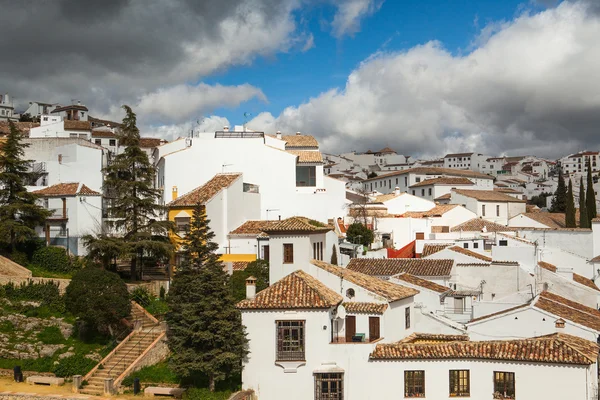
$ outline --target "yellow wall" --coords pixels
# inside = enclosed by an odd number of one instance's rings
[[[224,254],[220,256],[220,261],[225,262],[231,262],[246,261],[251,262],[256,260],[256,254]]]

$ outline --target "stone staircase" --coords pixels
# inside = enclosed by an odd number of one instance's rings
[[[140,306],[136,303],[132,301],[132,311],[130,319],[135,329],[106,357],[82,379],[88,383],[79,390],[80,393],[92,395],[105,395],[105,380],[109,378],[113,378],[113,388],[116,388],[125,377],[129,374],[136,363],[152,346],[156,342],[166,334],[157,320],[149,314]]]

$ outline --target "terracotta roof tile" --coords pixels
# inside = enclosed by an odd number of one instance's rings
[[[397,342],[398,343],[411,343],[415,344],[434,343],[446,342],[463,341],[469,341],[469,338],[467,334],[460,335],[434,334],[430,333],[412,333],[412,334]]]
[[[245,222],[234,230],[229,233],[235,235],[258,235],[264,232],[265,229],[275,224],[281,222],[277,220],[250,220]]]
[[[439,217],[459,206],[460,205],[454,204],[448,204],[444,205],[437,205],[430,210],[421,212],[405,212],[402,217],[418,218],[422,218]]]
[[[444,158],[459,157],[468,157],[474,154],[476,154],[472,152],[468,152],[470,153],[454,153],[445,155]]]
[[[434,178],[425,180],[408,187],[412,188],[431,185],[475,185],[472,181],[466,178],[462,177],[442,177],[438,178]]]
[[[599,263],[600,261],[600,255],[598,256],[597,256],[591,259],[589,262],[595,263]]]
[[[91,125],[89,121],[64,120],[64,129],[67,130],[83,130],[90,131],[91,129]]]
[[[110,131],[98,130],[93,130],[92,133],[92,137],[95,138],[116,138],[116,134]]]
[[[313,260],[310,263],[330,273],[353,283],[369,291],[385,298],[391,302],[414,296],[420,292],[414,289],[392,283],[342,267],[336,266],[321,261]]]
[[[330,289],[318,280],[303,271],[299,270],[288,275],[267,288],[257,293],[254,299],[248,299],[240,301],[236,306],[241,309],[301,309],[320,308],[320,309],[333,307],[342,302],[343,297]]]
[[[326,232],[332,230],[332,227],[317,221],[302,217],[291,217],[280,221],[277,221],[264,229],[264,232],[268,233],[287,232],[298,232],[313,233]]]
[[[447,200],[451,199],[451,194],[449,193],[447,193],[434,199],[435,200],[437,201],[442,200]]]
[[[490,263],[478,263],[472,262],[474,263],[458,263],[454,265],[457,267],[488,267],[492,264]]]
[[[497,360],[560,364],[589,365],[593,364],[597,361],[598,347],[595,343],[566,334],[556,333],[549,335],[527,339],[500,341],[459,341],[436,343],[406,343],[378,344],[369,357],[374,360],[457,359],[474,359]]]
[[[382,175],[372,178],[371,178],[364,181],[369,181],[384,178],[412,173],[423,175],[449,176],[485,179],[495,179],[491,176],[486,174],[468,170],[461,170],[448,168],[436,167],[415,167],[408,169],[399,171],[395,171],[391,173]]]
[[[459,246],[453,246],[449,248],[449,250],[474,258],[484,261],[489,262],[493,261],[492,260],[492,258],[486,256],[481,254]]]
[[[39,127],[40,125],[39,123],[29,122],[14,122],[16,128],[20,131],[25,135],[29,135],[30,129],[35,127]],[[10,131],[10,127],[8,121],[0,121],[0,135],[8,135]]]
[[[566,320],[579,324],[600,332],[600,311],[549,292],[545,291],[540,294],[540,295],[537,301],[535,302],[534,307],[551,313]]]
[[[235,271],[241,271],[245,270],[250,262],[246,261],[239,261],[235,262],[232,262],[232,270]]]
[[[537,222],[547,226],[549,228],[566,228],[565,217],[565,213],[534,212],[527,212],[519,214],[531,219]]]
[[[306,147],[318,148],[319,145],[317,140],[313,136],[309,135],[304,135],[300,134],[300,135],[294,134],[296,135],[283,135],[281,140],[286,141],[286,148],[308,148]],[[275,138],[276,138],[276,135],[267,135]]]
[[[402,273],[393,276],[395,278],[413,285],[421,287],[440,293],[444,293],[450,291],[450,288],[446,287],[425,279],[423,279],[408,273]]]
[[[398,259],[381,259],[359,258],[350,259],[347,269],[369,275],[376,276],[391,276],[406,272],[413,275],[421,277],[446,276],[450,276],[454,261],[449,259],[414,259],[410,258]]]
[[[454,189],[453,192],[466,197],[473,198],[479,201],[504,202],[521,203],[525,203],[525,200],[521,200],[497,191],[476,190]]]
[[[74,196],[76,195],[97,196],[101,196],[101,193],[95,191],[83,184],[77,183],[60,183],[32,192],[42,197]]]
[[[287,152],[292,154],[298,157],[297,163],[323,163],[322,153],[318,151],[311,151],[307,150],[305,151],[299,150],[286,150]]]
[[[430,255],[434,254],[450,246],[452,246],[452,244],[448,243],[425,243],[423,247],[423,249],[421,253],[421,257],[426,257]]]
[[[394,193],[392,193],[381,195],[375,196],[375,202],[379,203],[383,203],[387,201],[392,200],[398,197],[407,194],[404,192],[402,192],[398,194]]]
[[[481,232],[485,226],[487,232],[504,232],[515,231],[515,228],[509,227],[479,218],[474,218],[452,228],[451,227],[451,232],[457,232],[461,231],[470,232]]]
[[[573,280],[578,283],[588,287],[597,291],[600,291],[600,289],[595,285],[594,281],[581,275],[574,273],[573,274]]]
[[[342,304],[347,312],[352,313],[382,314],[388,308],[388,304],[384,303],[355,302],[346,302]]]
[[[242,173],[230,173],[228,174],[217,174],[210,180],[203,185],[179,197],[167,204],[168,207],[188,207],[195,206],[199,204],[204,204],[210,200],[222,190],[232,185],[237,179],[241,177]]]
[[[538,264],[538,266],[547,270],[555,273],[557,271],[557,267],[554,265],[543,261],[539,261]]]
[[[88,108],[86,106],[77,104],[73,104],[71,105],[63,106],[59,106],[50,112],[53,113],[54,113],[68,110],[73,109],[85,111],[88,111]]]
[[[167,141],[163,139],[157,138],[147,138],[142,137],[139,141],[139,146],[142,148],[152,148],[160,146],[167,143]]]

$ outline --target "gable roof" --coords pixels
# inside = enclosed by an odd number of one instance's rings
[[[430,255],[434,254],[448,247],[452,246],[452,244],[450,243],[425,243],[423,247],[423,249],[421,253],[421,257],[426,257]]]
[[[470,152],[468,153],[454,153],[445,155],[444,158],[457,157],[466,157],[471,156],[476,153]]]
[[[237,308],[244,309],[308,309],[312,308],[327,309],[338,305],[343,300],[342,296],[330,289],[318,280],[313,277],[302,270],[298,270],[290,274],[263,290],[256,294],[255,299],[246,299],[241,301],[237,304]]]
[[[522,213],[515,217],[522,216],[529,218],[550,228],[566,228],[565,217],[565,213],[560,213],[538,212],[528,212]]]
[[[282,140],[286,142],[285,148],[293,148],[302,147],[306,148],[309,147],[314,148],[318,148],[318,141],[311,135],[296,134],[294,135],[282,135],[281,141]],[[276,138],[276,135],[267,135],[271,137]]]
[[[167,204],[168,207],[174,207],[195,206],[199,204],[204,204],[210,200],[222,190],[232,185],[237,179],[241,177],[242,173],[219,173],[203,185],[179,197]]]
[[[526,200],[521,200],[500,192],[495,191],[479,190],[453,189],[453,192],[460,195],[478,200],[484,202],[498,202],[521,203],[526,203]]]
[[[292,154],[298,157],[296,162],[300,164],[305,163],[323,163],[323,158],[321,152],[317,151],[305,150],[286,150],[287,152]]]
[[[342,304],[347,312],[352,313],[382,314],[383,314],[388,307],[388,303],[381,303],[359,302],[344,302]]]
[[[427,211],[409,211],[402,214],[402,217],[419,218],[441,217],[441,216],[459,206],[458,204],[439,204]]]
[[[101,193],[98,192],[91,189],[84,184],[77,182],[72,183],[61,183],[57,184],[32,192],[42,197],[51,197],[74,196],[78,195],[91,196],[101,196]]]
[[[53,113],[69,110],[73,109],[85,111],[88,111],[88,108],[86,106],[78,104],[70,104],[72,105],[60,106],[60,105],[56,108],[50,112]]]
[[[422,287],[426,289],[440,293],[444,293],[450,291],[451,289],[428,280],[420,278],[408,273],[404,272],[394,276],[394,278],[398,279],[416,286]]]
[[[396,343],[411,343],[415,344],[417,343],[421,344],[428,343],[451,342],[458,341],[469,341],[469,336],[465,334],[454,335],[444,334],[420,333],[416,332],[411,334]]]
[[[551,272],[557,272],[557,267],[554,265],[543,261],[539,261],[537,265]]]
[[[379,203],[383,203],[387,201],[391,200],[406,194],[405,192],[402,192],[398,194],[397,194],[393,192],[392,193],[381,195],[375,196],[375,202]]]
[[[264,232],[277,234],[282,232],[321,233],[329,231],[333,229],[332,227],[317,221],[304,217],[295,216],[297,217],[291,217],[271,224],[263,230]]]
[[[419,293],[419,291],[405,286],[395,284],[367,275],[345,268],[329,264],[322,261],[312,260],[310,263],[330,273],[355,284],[386,299],[391,302],[411,297]]]
[[[142,148],[152,148],[160,146],[167,143],[168,142],[164,139],[157,138],[142,137],[139,141],[139,146]]]
[[[560,333],[526,339],[499,341],[458,341],[435,343],[405,343],[377,344],[369,359],[376,360],[454,359],[475,359],[534,362],[539,363],[589,365],[597,363],[598,344],[574,336]]]
[[[452,246],[447,249],[466,256],[478,259],[483,261],[490,262],[492,261],[492,258],[470,250],[459,246]]]
[[[31,128],[39,127],[41,124],[34,122],[13,122],[16,128],[23,134],[28,136]],[[0,121],[0,134],[4,135],[8,135],[10,132],[10,126],[8,121]]]
[[[463,170],[447,168],[437,167],[414,167],[408,169],[397,171],[387,174],[377,176],[377,177],[366,179],[365,182],[376,180],[389,177],[402,175],[411,173],[425,175],[438,175],[455,176],[471,178],[488,179],[494,179],[492,176],[485,174],[469,170]]]
[[[450,259],[414,259],[410,258],[384,259],[358,258],[352,258],[347,266],[347,269],[369,275],[376,276],[391,276],[406,272],[412,275],[421,277],[426,276],[430,277],[437,276],[450,276],[454,261]]]
[[[474,218],[452,228],[451,227],[451,232],[457,232],[461,231],[470,232],[481,232],[485,226],[487,232],[503,232],[516,231],[515,228],[505,226],[500,224],[485,220],[482,218]]]
[[[258,235],[264,232],[268,228],[273,225],[281,221],[275,220],[250,220],[245,222],[234,230],[229,233],[235,235]]]
[[[597,291],[600,291],[600,290],[596,285],[593,280],[585,277],[581,275],[574,273],[573,274],[573,280],[578,283],[588,287]]]
[[[84,130],[88,131],[91,130],[91,125],[89,121],[66,120],[65,120],[64,121],[64,129],[67,130]]]
[[[431,185],[475,185],[472,181],[466,178],[462,177],[442,177],[438,178],[427,179],[410,186],[408,187],[412,188]]]
[[[535,302],[534,307],[551,313],[564,319],[587,327],[596,331],[600,332],[600,311],[557,295],[547,291],[543,291],[539,296],[537,301]]]

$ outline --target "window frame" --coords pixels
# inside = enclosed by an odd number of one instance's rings
[[[449,397],[470,397],[470,370],[449,370]],[[466,376],[461,376],[461,373],[466,373]],[[454,390],[452,389],[454,385]]]
[[[516,377],[514,372],[504,371],[493,371],[493,383],[494,393],[501,393],[503,399],[515,399],[516,395]],[[506,394],[507,386],[509,390],[512,389],[512,394]],[[499,386],[503,386],[504,391],[502,392],[498,391]],[[499,374],[503,374],[501,380],[498,379]],[[512,377],[512,379],[505,379],[508,377]]]
[[[305,350],[305,334],[306,320],[276,320],[276,361],[306,361]],[[286,330],[290,330],[289,334],[290,338],[286,340],[284,337]],[[292,339],[292,332],[297,332],[297,339]],[[285,347],[292,347],[296,346],[297,348],[293,350],[285,350]]]
[[[314,373],[314,379],[315,395],[314,396],[315,400],[344,400],[344,372],[324,372],[322,373]],[[327,384],[328,389],[327,393],[323,393],[323,383]],[[337,383],[333,393],[331,391],[331,383]]]
[[[293,243],[284,243],[283,246],[283,264],[293,264],[294,262],[294,254]],[[290,253],[288,258],[288,254],[286,249],[289,249]]]
[[[410,306],[405,308],[405,329],[410,329],[411,324],[410,311]]]
[[[482,216],[486,216],[486,208],[484,203],[482,206]]]
[[[496,216],[499,217],[500,215],[500,205],[496,205]]]
[[[425,370],[404,370],[404,398],[425,398]],[[419,387],[421,390],[420,394],[418,391]],[[419,381],[416,380],[419,379]]]

